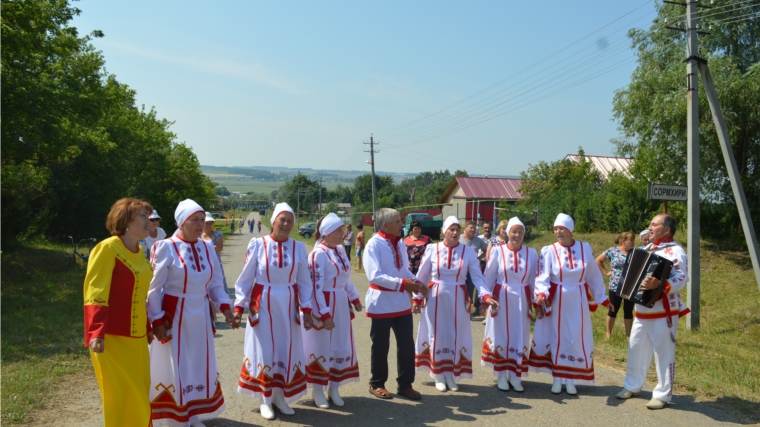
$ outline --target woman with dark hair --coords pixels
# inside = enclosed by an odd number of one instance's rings
[[[611,307],[608,311],[606,325],[606,339],[610,339],[615,322],[622,301],[623,306],[626,337],[630,337],[631,330],[633,323],[634,302],[618,296],[618,288],[623,266],[630,251],[634,245],[634,237],[632,233],[628,232],[622,232],[615,240],[616,245],[606,250],[596,258],[596,262],[602,274],[609,277],[609,296]],[[608,271],[604,266],[605,259],[610,261],[610,270]]]
[[[422,224],[417,220],[413,220],[410,226],[410,234],[403,240],[407,248],[407,253],[409,261],[409,268],[412,273],[416,274],[419,268],[420,263],[425,252],[426,247],[431,243],[431,239],[426,235],[422,235]]]
[[[150,204],[137,199],[125,198],[118,201],[112,206],[106,222],[106,227],[112,236],[98,243],[90,254],[84,285],[84,314],[85,346],[88,346],[101,394],[105,427],[126,425],[145,426],[150,425],[151,409],[148,395],[150,387],[150,363],[148,345],[152,339],[147,317],[145,300],[153,272],[138,242],[148,236],[149,224],[149,215],[153,210]]]

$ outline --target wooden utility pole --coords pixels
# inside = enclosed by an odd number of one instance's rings
[[[374,142],[372,134],[369,142],[370,150],[363,150],[370,153],[371,160],[367,162],[371,164],[371,177],[372,199],[372,206],[373,212],[372,216],[373,222],[373,231],[376,232],[378,231],[376,220],[375,218],[377,210],[376,203],[376,197],[375,174],[375,169],[374,154],[380,152],[374,150]],[[364,144],[369,144],[365,142]]]

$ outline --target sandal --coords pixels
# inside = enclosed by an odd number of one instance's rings
[[[391,394],[388,390],[383,387],[373,387],[370,383],[369,388],[369,392],[375,396],[381,399],[392,399],[393,396]]]
[[[403,390],[399,388],[398,390],[397,388],[397,393],[402,396],[406,397],[412,400],[420,400],[422,395],[411,387],[408,388]]]

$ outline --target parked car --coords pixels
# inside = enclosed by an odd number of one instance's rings
[[[313,235],[316,230],[316,223],[312,222],[304,224],[298,228],[298,234],[306,239],[308,239]]]

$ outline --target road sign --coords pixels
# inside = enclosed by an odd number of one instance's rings
[[[688,199],[687,195],[689,187],[683,186],[656,184],[648,183],[648,199],[653,200],[680,201],[687,201]]]

